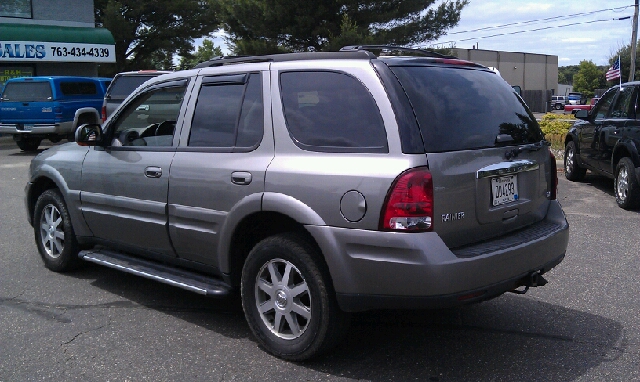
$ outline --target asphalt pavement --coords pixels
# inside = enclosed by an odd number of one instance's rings
[[[252,337],[237,299],[217,300],[91,264],[76,272],[58,275],[42,267],[22,201],[29,163],[34,154],[21,153],[10,139],[3,136],[0,140],[0,328],[0,381],[356,381],[640,381],[640,270],[639,241],[640,212],[618,209],[613,196],[611,180],[589,174],[580,184],[567,181],[561,174],[558,195],[571,226],[569,247],[564,261],[545,276],[549,283],[524,295],[508,294],[483,303],[454,309],[430,311],[372,311],[354,315],[348,336],[340,346],[325,357],[305,363],[286,362],[265,353]]]

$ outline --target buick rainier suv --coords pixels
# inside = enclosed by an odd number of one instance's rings
[[[138,87],[103,126],[86,123],[76,129],[76,142],[50,148],[32,159],[25,201],[38,249],[46,267],[57,272],[72,271],[86,260],[214,297],[240,298],[248,325],[259,343],[270,353],[287,360],[304,360],[331,349],[349,330],[349,313],[377,309],[442,308],[483,301],[510,291],[520,293],[547,283],[543,276],[564,259],[569,236],[568,224],[556,197],[557,179],[556,162],[533,115],[512,88],[494,72],[478,64],[424,51],[408,51],[392,47],[358,46],[335,52],[300,53],[212,60],[193,69],[159,76]]]

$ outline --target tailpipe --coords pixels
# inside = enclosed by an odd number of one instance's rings
[[[546,285],[548,281],[542,276],[543,271],[536,271],[530,273],[526,276],[519,280],[518,285],[515,289],[511,290],[510,292],[518,294],[525,294],[530,287],[537,287]],[[526,287],[522,290],[517,288],[522,286]]]

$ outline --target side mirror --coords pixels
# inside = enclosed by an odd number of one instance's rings
[[[589,117],[588,112],[587,110],[581,109],[576,112],[575,117],[578,119],[584,120],[588,120]]]
[[[83,124],[76,130],[75,135],[75,141],[81,146],[92,146],[101,145],[103,138],[103,134],[101,126],[98,124]]]

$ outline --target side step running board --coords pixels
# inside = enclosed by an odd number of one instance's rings
[[[185,270],[170,267],[151,261],[129,256],[122,253],[101,248],[81,251],[78,256],[82,259],[122,271],[154,280],[204,295],[214,297],[222,297],[230,295],[233,288],[221,280]]]

